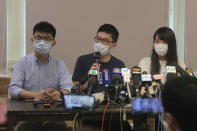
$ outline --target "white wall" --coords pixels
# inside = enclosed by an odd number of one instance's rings
[[[56,27],[57,31],[57,45],[52,50],[52,54],[61,59],[65,62],[69,69],[71,74],[73,72],[74,66],[78,56],[91,52],[93,48],[93,39],[99,26],[105,23],[110,23],[114,25],[118,28],[120,35],[117,48],[112,51],[112,54],[123,60],[127,66],[131,68],[132,66],[137,65],[140,59],[145,56],[149,56],[151,52],[152,48],[152,40],[153,34],[158,27],[163,26],[168,26],[168,0],[98,0],[100,1],[92,0],[26,0],[26,8],[27,30],[26,28],[27,36],[27,53],[31,53],[33,49],[30,39],[32,36],[32,32],[33,26],[37,23],[41,21],[46,20],[52,23]]]
[[[186,0],[186,8],[185,25],[185,44],[186,42],[185,50],[186,56],[185,58],[187,62],[189,67],[193,69],[193,71],[197,72],[197,59],[196,61],[197,55],[197,32],[196,34],[197,28],[197,15],[196,17],[197,7],[196,9],[197,1],[195,0]]]
[[[6,49],[7,51],[6,40],[6,0],[0,0],[0,74],[6,74],[7,57],[7,53]]]

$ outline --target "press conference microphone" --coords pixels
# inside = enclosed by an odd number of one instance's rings
[[[167,72],[166,79],[167,81],[172,79],[177,78],[177,74],[176,67],[174,66],[166,66],[166,74]]]
[[[121,70],[120,68],[113,68],[112,71],[112,84],[115,88],[116,92],[115,95],[115,100],[119,97],[117,96],[118,94],[119,85],[122,81],[122,77]]]
[[[133,85],[136,93],[136,97],[139,97],[140,95],[139,91],[140,87],[141,77],[141,68],[137,66],[133,66],[135,67],[132,67],[132,75]]]
[[[129,85],[130,83],[131,74],[130,69],[126,68],[122,68],[121,70],[123,78],[123,81],[127,88],[127,90],[130,100],[131,98],[131,93]]]
[[[189,75],[194,77],[195,76],[193,72],[190,68],[187,67],[185,70]]]
[[[159,91],[158,92],[158,93],[160,97],[160,92],[162,88],[163,90],[163,85],[161,81],[161,80],[165,78],[165,76],[161,74],[156,74],[152,76],[153,78],[152,86],[155,92]],[[157,83],[159,83],[159,86],[157,86]],[[155,84],[156,82],[156,86]],[[155,83],[154,84],[154,82],[155,82]],[[157,89],[158,89],[158,90],[157,91]]]
[[[140,95],[139,89],[140,89],[141,75],[141,68],[137,66],[133,66],[135,67],[132,67],[132,75],[133,85],[136,93],[136,97],[139,97]]]
[[[189,75],[182,67],[177,64],[178,63],[173,62],[173,64],[176,68],[176,71],[182,75],[183,76],[189,76]]]
[[[149,86],[152,85],[152,78],[151,74],[149,74],[145,71],[143,71],[141,75],[142,82],[142,86],[143,84],[145,87],[146,93],[145,93],[147,97],[151,97],[151,95],[149,93]]]
[[[107,69],[103,69],[102,72],[102,83],[105,88],[105,92],[104,99],[108,101],[109,101],[108,90],[109,87],[111,83],[111,78],[110,77],[109,70]]]
[[[91,95],[92,94],[92,90],[95,85],[96,87],[97,81],[97,70],[91,70],[87,73],[89,74],[88,79],[88,90],[87,95]]]
[[[117,85],[121,83],[122,79],[121,69],[119,68],[113,68],[112,71],[112,83],[113,85]]]

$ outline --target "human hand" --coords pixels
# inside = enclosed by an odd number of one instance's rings
[[[95,63],[91,66],[90,70],[95,70],[100,71],[100,64]]]

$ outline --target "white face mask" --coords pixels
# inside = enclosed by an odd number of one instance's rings
[[[52,43],[51,42],[43,41],[45,40],[40,40],[38,41],[34,41],[34,48],[39,54],[44,55],[48,54],[50,51]]]
[[[159,43],[157,44],[154,43],[154,48],[157,54],[161,56],[167,55],[166,54],[168,50],[168,44]]]
[[[95,43],[94,46],[94,52],[100,52],[102,56],[107,54],[108,52],[109,47],[108,46],[101,43]]]

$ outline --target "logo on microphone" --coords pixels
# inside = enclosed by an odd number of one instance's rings
[[[97,70],[90,70],[89,73],[89,75],[97,75]]]
[[[111,72],[116,73],[121,73],[121,69],[119,68],[113,68],[113,71]]]

